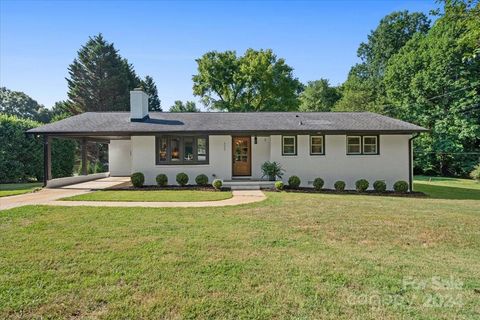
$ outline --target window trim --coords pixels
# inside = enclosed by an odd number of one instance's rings
[[[380,153],[380,135],[372,134],[357,134],[353,135],[346,135],[346,155],[368,155],[366,156],[375,155],[379,155]],[[376,153],[365,153],[364,150],[364,137],[375,137],[376,139],[376,144],[377,148],[376,149]],[[349,153],[348,150],[348,138],[350,137],[359,137],[360,139],[360,152],[358,153]]]
[[[346,138],[346,154],[349,155],[361,155],[362,153],[362,136],[358,135],[347,135]],[[349,152],[349,138],[359,138],[359,142],[358,144],[359,148],[359,152]]]
[[[376,135],[366,135],[362,136],[362,154],[367,155],[377,155],[378,153],[379,144],[378,140],[378,136]],[[375,151],[373,154],[372,152],[366,153],[365,150],[365,138],[375,138]],[[370,143],[369,145],[371,145]]]
[[[297,140],[297,135],[282,135],[281,139],[281,146],[282,156],[297,156],[297,144],[298,138]],[[294,153],[284,153],[284,139],[287,138],[294,138]]]
[[[316,134],[318,135],[310,135],[309,140],[310,141],[309,146],[309,151],[311,156],[320,156],[325,155],[325,135],[320,135]],[[322,152],[320,153],[313,153],[312,150],[312,146],[313,146],[312,142],[312,138],[314,138],[315,137],[321,137],[322,139]]]
[[[209,137],[206,135],[155,135],[155,165],[200,165],[209,164]],[[184,157],[184,140],[189,138],[193,138],[193,148],[194,160],[185,160]],[[167,152],[166,150],[167,157],[167,161],[160,161],[159,156],[159,144],[162,138],[167,138]],[[206,160],[198,160],[198,139],[202,139],[202,138],[206,140]],[[171,160],[171,139],[179,139],[179,160]]]

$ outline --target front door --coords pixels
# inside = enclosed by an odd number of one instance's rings
[[[242,137],[232,137],[232,153],[233,167],[233,176],[251,176],[251,136],[244,136]]]

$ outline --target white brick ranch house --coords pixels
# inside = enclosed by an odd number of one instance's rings
[[[356,180],[363,178],[368,180],[371,187],[374,180],[385,180],[388,189],[392,189],[394,183],[399,180],[408,181],[412,186],[412,141],[415,136],[426,129],[406,122],[369,112],[340,113],[304,112],[254,112],[236,113],[216,112],[186,113],[148,112],[148,97],[143,91],[131,91],[131,112],[88,112],[30,130],[27,133],[45,136],[45,175],[47,180],[51,179],[50,168],[50,138],[55,137],[78,139],[85,143],[89,141],[109,142],[109,170],[111,176],[127,176],[134,172],[144,172],[147,184],[155,184],[155,177],[160,173],[166,173],[170,183],[175,183],[176,173],[186,172],[192,182],[198,174],[206,174],[210,180],[217,178],[226,181],[240,179],[262,180],[261,165],[266,161],[276,161],[285,169],[284,182],[292,175],[300,176],[302,186],[309,187],[317,176],[325,180],[325,188],[333,188],[334,181],[345,180],[347,189],[354,189]],[[83,159],[87,159],[84,151]]]

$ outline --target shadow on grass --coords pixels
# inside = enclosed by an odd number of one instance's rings
[[[432,185],[421,183],[414,183],[414,191],[418,191],[423,192],[431,198],[438,199],[444,199],[467,200],[480,200],[480,190],[476,189],[463,188],[457,187],[450,187],[444,186]]]

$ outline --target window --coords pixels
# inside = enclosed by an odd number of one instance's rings
[[[313,155],[323,155],[325,154],[324,149],[324,136],[310,136],[310,154]]]
[[[204,164],[208,163],[208,138],[204,136],[194,137],[196,136],[156,136],[156,165],[171,164]]]
[[[378,136],[347,136],[347,155],[375,155],[379,154],[379,148],[378,144],[379,138]]]
[[[377,154],[377,136],[363,136],[363,153],[366,154]]]
[[[295,155],[297,154],[296,145],[296,136],[282,136],[282,155]]]
[[[359,136],[347,136],[347,154],[361,154],[361,137]]]

